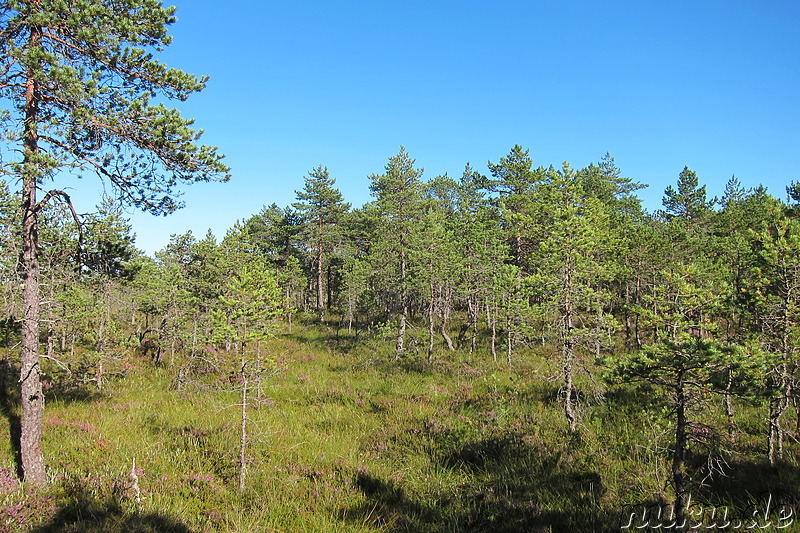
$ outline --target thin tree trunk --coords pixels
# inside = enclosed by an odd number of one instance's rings
[[[733,372],[732,368],[728,368],[728,373],[725,392],[724,395],[724,404],[726,415],[728,422],[728,435],[731,442],[736,442],[737,430],[738,430],[734,415],[735,414],[732,402]]]
[[[324,310],[325,310],[323,298],[324,290],[324,284],[323,275],[324,271],[323,266],[323,249],[321,233],[322,233],[322,221],[320,218],[318,228],[317,255],[317,300],[316,304],[318,313],[318,318],[320,323],[324,323]]]
[[[769,423],[769,430],[768,453],[770,464],[774,466],[782,456],[783,430],[781,423],[781,418],[786,407],[784,397],[775,398],[770,402]]]
[[[325,309],[330,309],[333,304],[333,269],[330,261],[326,268],[326,296]]]
[[[444,339],[447,345],[449,351],[453,352],[457,351],[456,350],[452,341],[452,340],[447,333],[446,328],[446,322],[443,318],[440,328],[440,333]]]
[[[470,356],[473,355],[476,347],[477,337],[477,328],[479,309],[478,303],[475,298],[470,298],[468,302],[468,313],[471,331],[470,348],[469,352]]]
[[[353,324],[354,314],[354,310],[355,304],[352,297],[348,295],[348,336],[352,335]]]
[[[430,296],[428,313],[429,331],[428,361],[428,363],[433,363],[434,342],[435,334],[435,325],[434,320],[435,316],[434,291],[433,283],[431,280],[429,287],[431,296]]]
[[[675,494],[675,500],[673,511],[677,531],[683,531],[685,524],[685,515],[689,500],[689,494],[687,489],[684,468],[685,451],[687,438],[686,434],[687,422],[685,410],[687,401],[685,394],[683,380],[683,371],[679,371],[677,378],[676,391],[676,422],[675,445],[672,466],[672,477]]]
[[[440,333],[444,339],[448,347],[449,351],[453,352],[456,351],[452,340],[447,332],[447,324],[449,317],[449,306],[448,304],[450,300],[449,295],[447,299],[448,303],[442,302],[442,307],[441,312],[442,320],[440,329]]]
[[[191,347],[191,357],[195,357],[197,353],[197,335],[198,319],[196,314],[193,318],[192,344]]]
[[[493,316],[491,312],[491,308],[489,304],[487,304],[487,319],[491,326],[491,341],[490,343],[492,356],[495,363],[497,362],[497,357],[496,340],[497,336],[496,331],[496,310]]]
[[[401,313],[398,331],[396,350],[396,359],[399,359],[405,348],[405,339],[407,326],[408,312],[408,306],[406,290],[406,257],[405,250],[401,250],[401,292],[400,296],[401,302]]]
[[[10,318],[13,313],[9,312],[6,324],[4,329],[5,335],[5,357],[0,374],[0,397],[5,400],[8,398],[7,381],[9,378],[9,371],[11,367],[10,360],[10,332],[12,320]]]
[[[55,296],[54,295],[54,286],[55,282],[53,272],[53,268],[51,264],[49,279],[48,294],[48,301],[46,305],[47,315],[47,325],[45,334],[46,340],[46,355],[52,357],[54,350],[55,334],[53,329],[54,319],[53,309]]]
[[[788,296],[785,301],[782,342],[783,360],[776,369],[778,376],[777,397],[770,402],[769,425],[769,435],[768,452],[771,465],[775,465],[779,459],[783,459],[783,435],[784,431],[781,422],[781,418],[788,407],[792,392],[788,363],[791,357],[793,349],[790,334],[793,327],[788,310],[790,303]]]
[[[470,348],[470,356],[472,356],[477,348],[478,328],[478,318],[477,303],[476,308],[474,320],[472,328],[472,332]]]
[[[634,323],[634,329],[635,345],[637,349],[641,349],[643,344],[642,343],[640,329],[640,314],[637,312],[635,316]],[[638,303],[640,299],[641,289],[641,280],[640,276],[637,276],[636,283],[636,291],[635,302]]]
[[[256,398],[259,403],[263,395],[261,373],[261,340],[256,340],[256,374],[257,378],[256,383]]]
[[[98,390],[103,390],[104,374],[103,360],[101,359],[98,364],[95,381],[96,381],[96,385]]]
[[[240,492],[244,491],[247,471],[246,457],[247,435],[247,414],[248,400],[247,396],[248,392],[248,378],[246,372],[246,364],[243,351],[242,355],[241,378],[242,382],[241,387],[241,409],[240,432],[239,463],[240,467],[238,484],[238,488]]]
[[[575,431],[577,427],[577,419],[573,397],[574,388],[573,377],[573,355],[567,355],[565,357],[563,369],[564,373],[564,408],[570,431]]]
[[[574,369],[575,349],[573,337],[574,319],[575,310],[572,296],[574,288],[572,278],[572,266],[571,257],[567,256],[565,267],[563,310],[564,316],[563,322],[564,326],[562,345],[562,352],[564,376],[565,401],[564,408],[570,431],[575,431],[577,427],[577,419],[575,407],[573,402],[574,376]]]
[[[510,367],[512,363],[513,342],[512,319],[511,314],[507,314],[506,318],[507,338],[507,361]]]

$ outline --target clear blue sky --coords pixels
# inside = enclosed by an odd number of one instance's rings
[[[481,173],[518,143],[529,149],[536,165],[559,165],[565,160],[580,168],[611,152],[624,175],[651,186],[639,193],[648,208],[658,209],[664,188],[674,183],[685,164],[697,172],[713,197],[734,173],[746,187],[765,184],[772,194],[784,198],[784,186],[800,177],[800,5],[796,0],[641,1],[424,1],[344,0],[334,1],[174,0],[178,6],[173,45],[161,56],[170,66],[212,77],[206,89],[178,107],[206,131],[202,141],[221,147],[234,176],[228,184],[198,184],[184,189],[187,208],[165,219],[137,213],[131,216],[139,247],[151,253],[167,244],[170,234],[191,230],[200,238],[209,227],[219,238],[238,219],[246,218],[273,202],[283,207],[293,202],[307,172],[317,165],[327,166],[347,200],[357,207],[370,200],[367,175],[381,172],[388,158],[404,145],[428,178],[445,173],[458,177],[468,161]]]

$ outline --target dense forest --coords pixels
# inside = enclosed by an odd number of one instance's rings
[[[686,167],[663,195],[663,210],[646,213],[635,193],[644,186],[623,176],[610,155],[584,169],[535,167],[528,150],[516,145],[483,175],[467,166],[461,177],[437,176],[427,180],[405,149],[389,159],[382,173],[368,176],[373,201],[357,209],[346,203],[325,166],[311,169],[292,206],[271,205],[234,225],[220,241],[213,236],[176,235],[152,258],[136,250],[133,232],[120,208],[109,200],[78,224],[66,206],[53,204],[42,211],[40,242],[42,309],[43,382],[54,391],[102,390],[144,367],[161,368],[179,393],[188,394],[212,376],[231,376],[226,389],[235,388],[241,412],[238,487],[247,487],[248,410],[292,360],[281,362],[268,347],[295,330],[317,331],[329,349],[370,356],[404,372],[447,373],[448,362],[530,375],[531,361],[542,361],[549,374],[540,378],[555,387],[547,402],[562,413],[548,430],[572,439],[591,431],[589,421],[616,390],[643,391],[667,429],[661,460],[668,470],[662,490],[669,488],[669,506],[680,520],[691,505],[692,491],[716,476],[724,478],[743,441],[750,442],[752,460],[779,469],[787,464],[787,449],[794,449],[800,425],[797,396],[800,301],[800,189],[791,183],[785,203],[761,188],[745,189],[732,177],[721,198],[709,198],[695,173]],[[4,383],[14,382],[20,331],[18,205],[4,183],[1,189]],[[741,410],[749,411],[748,440],[740,437]]]

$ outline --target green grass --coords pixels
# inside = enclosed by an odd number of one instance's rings
[[[513,367],[491,361],[490,356],[440,352],[431,366],[423,353],[397,360],[379,341],[337,342],[317,330],[295,327],[295,333],[271,340],[264,352],[283,369],[262,384],[263,403],[250,410],[249,470],[245,492],[238,491],[239,398],[225,372],[194,375],[179,391],[174,386],[178,368],[153,368],[147,359],[128,358],[128,373],[97,392],[93,383],[50,393],[46,409],[44,450],[52,482],[46,492],[34,493],[14,486],[14,451],[7,438],[0,445],[0,529],[0,531],[193,531],[321,531],[423,531],[427,532],[478,531],[615,531],[630,505],[670,501],[669,472],[671,428],[666,400],[648,388],[611,388],[603,401],[583,401],[580,432],[571,435],[557,400],[556,363],[533,350],[519,354]],[[738,443],[723,446],[726,469],[695,488],[695,499],[742,513],[766,494],[800,506],[797,443],[787,439],[785,463],[774,469],[764,463],[764,406],[740,404]],[[704,421],[722,430],[721,402],[714,400],[700,411]],[[693,477],[699,482],[708,461],[703,448],[695,445],[691,459]],[[135,461],[142,500],[137,503],[130,472]],[[9,434],[13,405],[0,420],[0,431]],[[594,386],[584,377],[577,385],[587,391]]]

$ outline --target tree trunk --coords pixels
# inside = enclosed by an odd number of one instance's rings
[[[43,422],[44,399],[40,377],[39,335],[40,329],[40,297],[38,253],[38,206],[36,202],[38,139],[37,129],[39,98],[37,85],[33,72],[28,71],[25,96],[24,157],[22,173],[23,190],[22,207],[22,250],[21,266],[23,273],[23,312],[21,338],[22,349],[20,378],[22,411],[20,434],[20,456],[24,481],[35,486],[46,485],[47,479],[41,445]],[[41,29],[34,26],[31,30],[30,44],[32,48],[38,47],[41,37]]]
[[[355,304],[354,299],[348,294],[348,308],[347,312],[348,324],[348,335],[352,335],[354,315]]]
[[[255,362],[256,366],[256,374],[257,378],[256,385],[256,397],[257,403],[261,401],[263,395],[261,373],[261,340],[256,340],[256,358]]]
[[[577,427],[577,417],[573,400],[574,383],[573,382],[573,359],[571,355],[565,357],[563,368],[564,376],[564,408],[570,431],[575,431]]]
[[[322,234],[322,220],[320,219],[318,227],[317,255],[316,259],[317,267],[317,293],[316,304],[319,322],[324,323],[324,301],[323,297],[324,291],[324,281],[323,276],[324,272],[323,265],[323,248],[321,232]]]
[[[728,422],[728,435],[731,442],[736,442],[737,430],[738,430],[734,415],[735,415],[732,400],[733,376],[733,370],[729,366],[724,398],[724,404],[726,415]]]
[[[573,340],[574,316],[574,305],[572,299],[573,288],[572,279],[571,258],[568,256],[565,266],[564,297],[562,310],[564,315],[563,321],[564,327],[562,334],[562,358],[564,377],[564,408],[570,431],[575,431],[577,427],[577,418],[573,401],[574,377],[574,367],[575,349]]]
[[[506,320],[506,325],[507,333],[506,337],[507,343],[507,361],[510,367],[512,363],[513,345],[513,332],[512,328],[513,324],[511,315],[507,313]]]
[[[428,360],[429,364],[433,362],[435,331],[435,316],[434,291],[433,282],[430,282],[430,290],[431,296],[430,296],[428,313],[429,331]]]
[[[241,380],[241,408],[240,431],[239,462],[240,469],[239,473],[238,488],[240,492],[244,491],[247,471],[246,457],[247,435],[247,429],[246,425],[247,421],[248,393],[248,378],[246,372],[246,363],[244,359],[244,353],[242,353]]]
[[[452,340],[447,332],[447,323],[449,319],[450,300],[449,293],[446,301],[441,301],[441,314],[442,320],[440,329],[440,333],[447,344],[448,350],[452,352],[456,351]]]
[[[53,308],[55,300],[54,289],[55,280],[54,278],[53,267],[51,266],[50,271],[48,289],[48,297],[46,305],[46,326],[45,337],[46,341],[45,346],[45,352],[47,356],[52,357],[54,352],[55,334],[53,326],[55,321],[54,318]]]
[[[783,430],[781,418],[788,407],[792,392],[791,378],[788,363],[792,354],[792,346],[790,334],[792,326],[788,311],[784,309],[784,318],[782,342],[783,346],[783,361],[775,369],[777,385],[775,392],[777,396],[770,401],[768,454],[771,465],[775,465],[779,459],[783,458]],[[788,297],[787,299],[787,310],[788,308]]]
[[[452,340],[447,333],[446,328],[446,322],[443,318],[440,329],[440,333],[444,339],[447,345],[449,351],[454,352],[456,351]]]
[[[635,346],[637,349],[641,349],[643,345],[641,337],[640,328],[640,314],[638,311],[635,316],[634,323],[634,330]],[[641,278],[637,275],[636,284],[636,292],[635,303],[639,303],[639,297],[641,293]]]
[[[781,423],[781,419],[786,406],[783,397],[775,398],[770,401],[769,422],[769,430],[768,453],[770,464],[774,466],[782,456],[783,429]]]
[[[683,371],[679,371],[675,390],[676,396],[676,422],[675,445],[672,466],[672,477],[675,494],[675,499],[673,511],[677,531],[683,531],[685,524],[685,515],[689,500],[689,494],[687,489],[684,468],[685,451],[687,439],[686,433],[687,429],[687,422],[685,410],[687,402],[685,394],[683,379]]]
[[[491,325],[491,341],[490,343],[492,356],[495,363],[497,362],[497,353],[496,342],[497,338],[496,325],[496,309],[494,315],[492,315],[490,306],[487,303],[487,318]]]
[[[478,314],[478,305],[473,296],[468,299],[468,318],[467,322],[461,326],[456,343],[457,348],[460,349],[463,347],[464,341],[468,332],[470,333],[470,356],[474,353],[476,342]]]
[[[21,337],[22,346],[21,371],[20,378],[22,411],[20,441],[21,458],[24,482],[43,486],[47,481],[41,447],[44,401],[40,377],[39,334],[40,318],[39,268],[36,251],[38,237],[35,208],[35,186],[32,179],[24,183],[23,224],[23,249],[22,266],[24,274],[23,301],[23,315]]]
[[[406,255],[405,250],[401,250],[401,291],[400,295],[401,313],[398,331],[396,350],[396,359],[399,359],[405,348],[404,346],[407,326],[408,310],[406,279]]]
[[[334,299],[333,296],[333,269],[330,261],[326,268],[326,297],[325,308],[329,309],[332,307]]]
[[[574,348],[571,336],[572,324],[572,317],[568,314],[566,327],[565,336],[562,342],[562,355],[564,386],[564,410],[569,426],[570,431],[575,431],[577,427],[577,418],[575,406],[573,401],[574,385]]]

